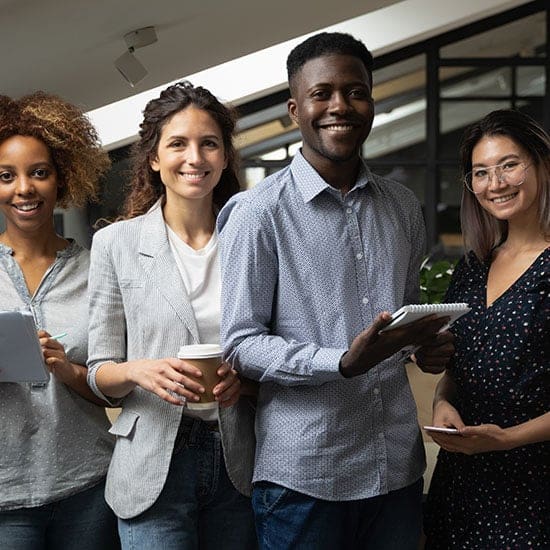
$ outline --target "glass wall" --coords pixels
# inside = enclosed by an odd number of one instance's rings
[[[415,45],[375,58],[374,94],[376,114],[371,134],[363,147],[363,154],[373,171],[398,181],[412,189],[423,204],[430,245],[435,252],[457,253],[456,244],[460,242],[459,212],[462,188],[458,171],[458,147],[465,127],[496,108],[516,108],[529,113],[550,129],[550,95],[548,91],[549,58],[547,37],[548,9],[544,1],[535,1]],[[243,154],[243,175],[248,185],[253,185],[267,175],[287,164],[299,145],[300,136],[295,126],[289,122],[281,133],[271,133],[265,141],[248,142],[241,150]]]
[[[543,123],[550,131],[550,95],[548,87],[550,60],[547,36],[549,24],[547,1],[537,0],[409,47],[375,58],[373,94],[376,114],[371,134],[363,147],[363,154],[373,171],[401,182],[413,190],[423,205],[430,246],[435,253],[458,253],[456,249],[450,250],[447,243],[460,243],[459,211],[462,188],[458,171],[458,148],[464,128],[494,109],[511,107],[525,111]],[[288,90],[283,90],[240,106],[237,144],[242,160],[241,180],[247,188],[253,186],[265,177],[287,165],[301,144],[300,132],[287,115]],[[127,181],[127,152],[114,153],[114,170],[105,187],[106,206],[92,210],[89,217],[114,217],[124,194],[123,182]]]

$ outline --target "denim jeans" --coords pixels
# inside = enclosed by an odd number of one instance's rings
[[[260,482],[255,485],[252,499],[260,547],[264,550],[344,550],[359,549],[380,550],[417,550],[421,531],[422,478],[410,486],[379,496],[367,499],[351,501],[325,501],[308,496],[269,482]]]
[[[131,519],[119,519],[119,531],[123,548],[127,550],[143,549],[184,550],[206,549],[211,550],[245,550],[257,548],[253,513],[250,499],[243,496],[232,485],[227,474],[223,457],[219,432],[211,429],[204,422],[183,417],[165,485],[158,499],[148,510]]]
[[[114,550],[119,548],[115,516],[105,502],[104,497],[105,486],[103,482],[91,488],[61,500],[41,506],[0,512],[0,548],[8,550]]]

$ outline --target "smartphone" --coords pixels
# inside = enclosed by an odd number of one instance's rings
[[[428,432],[435,432],[449,434],[459,434],[459,430],[455,428],[442,427],[434,426],[423,426],[423,429]]]

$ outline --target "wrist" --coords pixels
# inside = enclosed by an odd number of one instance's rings
[[[511,450],[517,447],[524,445],[525,443],[521,438],[521,430],[520,425],[516,425],[508,428],[503,429],[503,435],[504,433],[503,442],[504,450]]]
[[[339,371],[341,375],[345,378],[351,378],[353,375],[349,372],[349,368],[345,361],[348,352],[345,352],[340,358],[338,366]]]
[[[443,408],[448,406],[452,406],[451,404],[445,397],[441,396],[435,395],[432,404],[432,411],[434,412],[438,409]]]

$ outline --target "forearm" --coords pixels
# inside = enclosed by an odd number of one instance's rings
[[[243,376],[262,383],[271,382],[289,386],[298,385],[319,385],[332,380],[342,379],[338,367],[340,358],[346,350],[333,348],[322,348],[311,343],[290,343],[278,336],[270,335],[252,335],[238,342],[226,341],[223,348],[230,350],[228,354],[228,360]]]
[[[550,411],[540,416],[518,425],[506,428],[505,431],[509,440],[510,448],[514,448],[531,444],[550,440]]]
[[[73,375],[66,380],[65,384],[83,398],[99,406],[107,406],[106,402],[95,395],[87,383],[87,367],[73,363],[70,364],[73,370]]]
[[[438,403],[445,401],[453,405],[456,395],[456,384],[447,371],[445,373],[437,385],[434,393],[433,404],[434,409]]]
[[[131,372],[132,362],[117,363],[111,361],[101,364],[95,371],[95,383],[99,390],[105,395],[114,398],[120,398],[124,397],[134,389],[137,384],[131,378]]]

